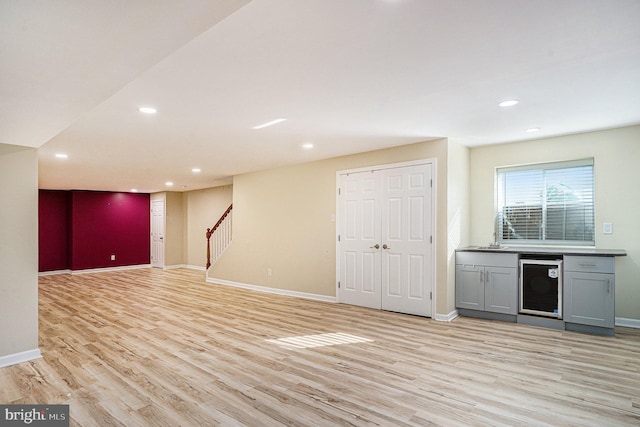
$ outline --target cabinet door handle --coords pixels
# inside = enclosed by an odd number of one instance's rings
[[[485,282],[488,283],[489,283],[489,280],[490,276],[488,271],[486,271],[485,276]]]
[[[607,280],[608,285],[607,286],[607,293],[611,293],[611,280]]]
[[[480,272],[480,282],[483,282],[483,273],[481,269]]]

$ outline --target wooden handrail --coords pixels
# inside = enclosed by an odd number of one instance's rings
[[[207,240],[207,258],[206,269],[208,269],[211,265],[210,243],[210,239],[214,232],[215,232],[232,210],[234,204],[231,204],[222,215],[215,225],[211,228],[207,228],[206,236]]]

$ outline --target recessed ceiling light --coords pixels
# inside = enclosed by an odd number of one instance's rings
[[[168,181],[164,184],[169,187],[170,187],[174,185],[174,183],[170,181]]]
[[[252,129],[261,129],[280,123],[285,121],[288,119],[283,118],[279,118],[274,120],[252,127]]]
[[[536,132],[540,131],[540,128],[538,127],[531,127],[533,128],[529,128],[525,130],[525,132],[532,133],[532,132]]]
[[[156,108],[146,106],[142,106],[138,108],[138,111],[142,113],[152,115],[152,114],[156,114],[157,112]]]
[[[314,144],[312,143],[304,143],[303,145],[302,143],[302,148],[306,150],[309,150],[313,148],[314,146]]]
[[[520,101],[516,99],[508,99],[510,100],[505,100],[499,103],[498,106],[503,107],[508,107],[512,106],[517,105]]]
[[[201,171],[201,169],[199,168],[192,168],[192,172],[195,173],[200,173]]]
[[[134,188],[132,189],[131,190],[132,193],[137,193],[138,191],[138,190]]]
[[[68,157],[68,155],[63,153],[58,153],[54,155],[56,156],[54,157],[62,159],[67,159]]]

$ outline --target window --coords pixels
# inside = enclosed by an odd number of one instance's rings
[[[594,192],[593,159],[502,168],[497,168],[497,208],[496,231],[499,243],[583,245],[595,246],[594,227]]]

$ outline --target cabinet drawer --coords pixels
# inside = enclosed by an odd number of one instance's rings
[[[512,253],[506,254],[478,252],[466,252],[462,251],[460,252],[456,252],[456,265],[475,265],[517,268],[518,266],[518,255]]]
[[[615,258],[607,256],[564,256],[564,270],[567,271],[583,272],[606,273],[615,273]]]

